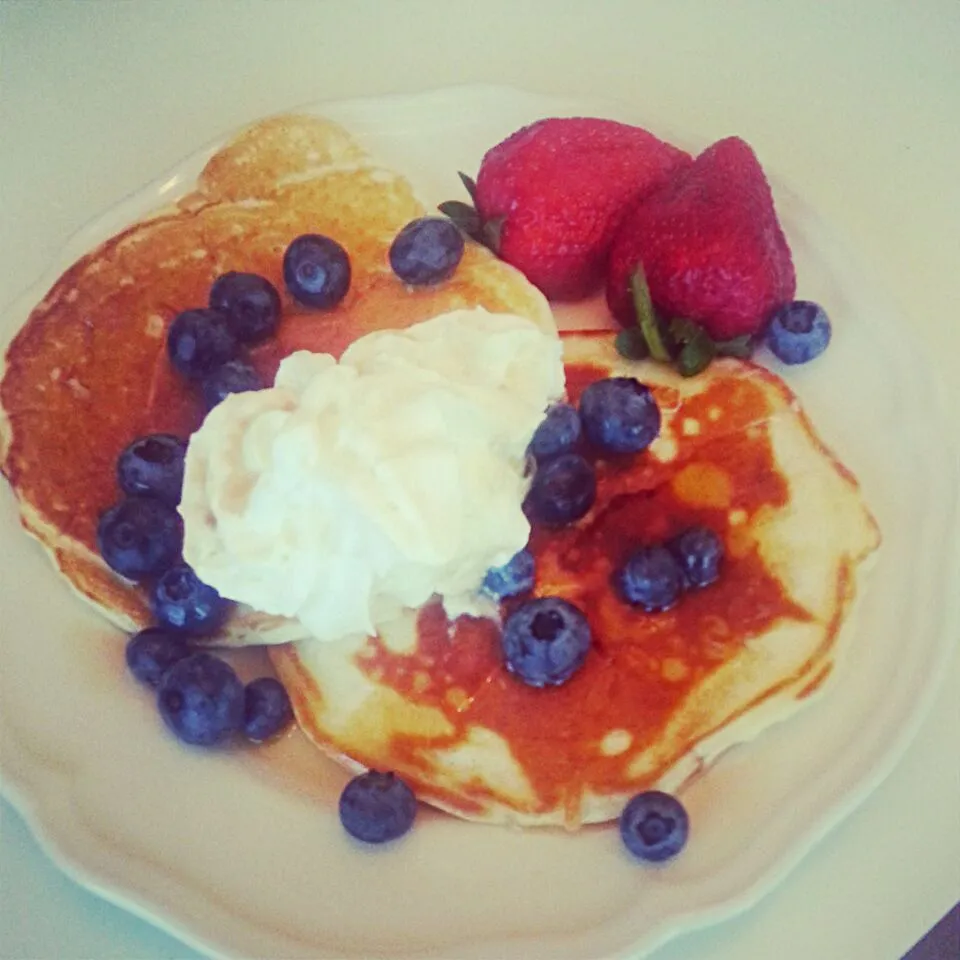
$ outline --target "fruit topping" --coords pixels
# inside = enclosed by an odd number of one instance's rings
[[[269,740],[287,728],[293,722],[293,712],[290,699],[284,686],[273,677],[262,677],[252,681],[246,686],[244,694],[244,708],[243,731],[246,738],[256,744]]]
[[[580,415],[587,438],[603,451],[614,453],[632,453],[644,450],[659,435],[661,423],[660,411],[650,389],[633,378],[617,377],[595,381],[583,391],[580,401]]]
[[[405,283],[416,286],[435,284],[447,279],[455,272],[464,252],[464,236],[451,220],[441,217],[425,217],[410,222],[399,231],[389,250],[389,261],[394,273]]]
[[[831,322],[822,307],[810,301],[796,300],[779,308],[773,315],[767,328],[766,341],[769,349],[783,362],[791,365],[805,363],[817,357],[825,350],[831,339]]]
[[[704,526],[694,526],[686,530],[668,543],[668,547],[680,566],[686,587],[701,588],[714,583],[719,577],[724,551],[722,541],[714,531]]]
[[[481,588],[494,598],[503,599],[519,595],[532,589],[535,581],[535,561],[531,551],[524,549],[515,554],[505,565],[488,570]]]
[[[192,652],[187,640],[182,634],[159,627],[148,627],[131,637],[126,646],[126,662],[131,672],[137,680],[151,687],[157,688],[165,672]]]
[[[183,481],[184,462],[186,443],[177,437],[169,434],[150,434],[134,441],[122,451],[117,461],[117,479],[120,487],[126,494],[153,497],[171,506],[176,506],[180,500]]]
[[[590,294],[602,281],[607,254],[616,228],[630,204],[665,183],[670,175],[690,164],[690,156],[640,128],[604,119],[580,118],[549,118],[524,127],[488,151],[483,158],[473,193],[481,232],[500,257],[521,271],[552,300],[578,300]]]
[[[524,510],[531,521],[551,526],[559,526],[571,523],[583,517],[593,505],[596,495],[596,479],[594,467],[579,454],[567,453],[547,461],[538,467],[524,503]]]
[[[628,851],[640,860],[658,863],[676,856],[686,844],[689,833],[689,817],[681,802],[671,795],[658,791],[647,791],[636,795],[626,805],[621,815],[619,823],[621,838]]]
[[[167,337],[167,346],[171,363],[178,372],[191,379],[201,379],[228,360],[233,358],[237,351],[237,340],[224,313],[211,309],[191,309],[179,313],[170,326]]]
[[[207,408],[211,409],[231,394],[262,389],[263,384],[258,374],[249,361],[242,359],[234,359],[226,362],[204,378],[201,384],[201,391]]]
[[[383,773],[372,770],[353,778],[346,786],[339,799],[339,814],[342,825],[351,836],[366,843],[377,844],[396,839],[408,832],[413,824],[417,811],[417,801],[410,787],[400,778],[392,772]]]
[[[534,433],[528,451],[540,462],[574,449],[581,436],[581,425],[579,413],[571,404],[559,403],[554,405],[548,410],[545,418]]]
[[[625,326],[636,322],[630,278],[638,264],[642,264],[654,306],[667,318],[682,317],[699,323],[715,341],[758,332],[773,310],[794,297],[796,282],[790,251],[778,221],[769,185],[752,149],[739,138],[727,138],[709,147],[688,167],[676,171],[666,184],[635,205],[619,225],[611,249],[607,273],[607,298],[611,311]]]
[[[535,687],[554,686],[564,683],[582,666],[591,645],[591,632],[586,618],[576,606],[561,598],[547,596],[526,601],[510,614],[504,625],[501,640],[506,668],[527,685]]]
[[[175,508],[156,499],[136,496],[125,498],[103,513],[98,523],[97,534],[98,548],[104,560],[113,571],[131,580],[137,581],[160,573],[176,561],[182,548],[183,532],[182,521]]]
[[[675,604],[683,588],[683,573],[674,555],[663,545],[647,545],[633,552],[617,578],[620,591],[624,599],[632,605],[640,607],[649,613],[667,610]]]
[[[198,652],[178,661],[162,676],[157,693],[158,708],[166,724],[179,739],[192,745],[213,746],[224,744],[242,728],[244,716],[244,687],[234,671],[226,662],[206,652]]]
[[[315,234],[304,234],[292,240],[283,257],[283,274],[285,283],[292,297],[302,305],[315,308],[331,308],[342,300],[350,287],[351,277],[351,267],[348,255],[341,245],[329,237]]]
[[[265,278],[257,274],[237,272],[229,272],[220,276],[212,285],[209,296],[209,307],[223,313],[227,318],[232,331],[239,342],[249,344],[261,342],[276,332],[281,316],[281,300],[276,288]]]
[[[209,635],[220,627],[231,607],[230,602],[223,599],[214,588],[202,582],[190,566],[184,563],[178,563],[165,571],[156,582],[151,591],[151,606],[156,619],[161,626],[195,635]]]

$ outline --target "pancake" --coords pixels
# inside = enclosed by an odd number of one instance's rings
[[[420,798],[460,816],[483,821],[574,827],[617,817],[630,795],[647,788],[676,789],[728,748],[794,712],[827,677],[837,652],[839,632],[855,596],[857,569],[879,543],[879,533],[853,478],[821,442],[790,391],[775,375],[746,361],[720,359],[699,377],[684,380],[662,364],[626,361],[615,352],[610,334],[565,336],[568,393],[574,402],[588,382],[610,375],[635,376],[652,388],[665,418],[661,435],[647,452],[625,461],[598,461],[597,503],[583,519],[562,530],[533,529],[530,546],[538,561],[534,595],[562,596],[582,608],[592,628],[593,644],[583,668],[561,688],[533,689],[513,678],[501,664],[497,622],[462,617],[450,624],[437,602],[384,627],[376,638],[340,643],[301,642],[270,648],[271,659],[292,696],[300,726],[325,752],[352,766],[395,770],[411,783]],[[726,555],[720,581],[686,596],[670,611],[651,615],[628,607],[611,587],[611,576],[637,545],[663,540],[696,523],[706,523],[722,537]]]
[[[440,285],[414,290],[398,280],[389,267],[386,250],[401,227],[427,212],[402,175],[380,168],[343,127],[316,117],[287,115],[261,121],[239,134],[209,159],[193,191],[174,205],[120,232],[75,263],[58,279],[9,346],[0,393],[0,465],[16,493],[24,527],[41,541],[71,585],[124,631],[146,626],[150,616],[143,591],[111,572],[98,556],[95,537],[98,515],[122,496],[115,478],[116,455],[135,438],[153,432],[171,432],[186,439],[201,424],[204,412],[196,392],[170,369],[164,334],[173,318],[184,309],[205,305],[213,279],[229,270],[256,272],[270,279],[282,295],[283,317],[277,336],[252,351],[251,358],[266,383],[271,383],[281,357],[301,348],[338,355],[356,338],[375,329],[404,327],[444,311],[473,306],[519,314],[553,330],[550,310],[543,296],[518,273],[477,244],[470,243],[454,276]],[[348,250],[353,280],[346,298],[333,310],[315,311],[299,307],[283,290],[281,257],[290,240],[305,232],[329,234]],[[253,611],[241,610],[226,626],[227,643],[253,638],[266,621]]]

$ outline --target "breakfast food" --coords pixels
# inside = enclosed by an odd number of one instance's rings
[[[465,818],[568,827],[620,817],[624,842],[640,859],[663,860],[684,846],[688,824],[661,790],[675,790],[723,751],[792,712],[829,674],[841,625],[855,595],[857,568],[878,544],[878,532],[852,478],[824,447],[783,382],[745,359],[762,332],[787,363],[812,359],[829,341],[830,324],[821,308],[795,300],[793,265],[759,163],[742,140],[721,141],[695,159],[639,129],[594,119],[546,120],[518,132],[488,152],[472,190],[477,209],[441,204],[451,219],[429,215],[400,175],[379,169],[344,129],[314,117],[283,117],[259,123],[213,154],[189,196],[101,245],[62,276],[10,346],[3,383],[3,469],[17,493],[24,521],[78,591],[135,636],[126,648],[130,670],[157,694],[162,719],[187,744],[269,740],[295,718],[319,748],[361,772],[340,800],[347,832],[371,844],[398,837],[414,822],[415,796]],[[557,298],[583,297],[607,273],[611,307],[633,329],[559,338],[542,290]],[[279,679],[260,678],[247,685],[202,643],[268,644]]]

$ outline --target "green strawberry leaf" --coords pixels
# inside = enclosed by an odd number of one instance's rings
[[[461,231],[477,241],[482,242],[482,223],[479,214],[473,206],[460,201],[447,201],[438,205],[438,210],[454,222]]]
[[[476,182],[468,175],[462,172],[457,172],[474,205],[477,205],[477,189]]]
[[[676,360],[676,369],[684,377],[694,376],[707,368],[716,354],[716,348],[714,343],[704,331],[701,336],[692,338],[685,343],[679,353]]]
[[[618,353],[625,358],[631,360],[640,360],[649,356],[649,349],[640,327],[631,327],[620,331],[615,338],[614,344]]]
[[[481,229],[481,233],[480,242],[489,248],[494,254],[498,254],[500,248],[502,228],[506,218],[502,216],[484,222]]]
[[[654,310],[642,264],[638,263],[630,277],[630,287],[639,328],[642,332],[652,358],[664,362],[670,362],[672,357],[658,319]]]
[[[754,343],[751,335],[747,334],[730,339],[715,342],[716,349],[718,356],[726,356],[747,359],[751,357],[754,349]]]

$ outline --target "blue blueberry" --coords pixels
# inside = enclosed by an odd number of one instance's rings
[[[524,549],[516,553],[505,565],[488,570],[482,585],[483,590],[498,600],[518,595],[533,588],[535,576],[535,560],[529,550]]]
[[[581,434],[581,423],[579,414],[573,406],[565,403],[553,405],[548,411],[545,418],[535,431],[529,447],[530,453],[540,462],[563,453],[570,452],[576,446]]]
[[[116,469],[119,486],[126,494],[153,497],[175,507],[179,503],[182,489],[186,443],[178,437],[168,434],[150,434],[135,440],[123,450],[118,458]]]
[[[223,623],[232,606],[230,602],[223,599],[214,588],[202,582],[190,566],[181,562],[167,569],[154,584],[150,594],[151,606],[155,617],[160,626],[194,635],[208,635],[216,631]]]
[[[231,394],[259,390],[263,385],[258,373],[247,360],[234,359],[228,361],[205,377],[201,384],[201,392],[207,408],[211,409]]]
[[[524,504],[524,509],[531,521],[551,526],[561,526],[578,520],[588,512],[596,499],[596,478],[593,466],[581,456],[570,453],[551,459],[540,465],[535,474]]]
[[[245,689],[243,731],[247,739],[256,743],[261,743],[273,737],[289,726],[293,719],[293,712],[290,699],[284,686],[274,677],[261,677],[250,682]]]
[[[348,255],[342,246],[330,237],[314,234],[306,234],[298,237],[290,243],[283,257],[283,272],[285,284],[293,298],[303,305],[315,308],[331,308],[342,300],[348,291],[351,280],[351,267]]]
[[[397,235],[391,245],[388,255],[392,270],[404,282],[411,285],[426,285],[438,283],[446,279],[454,273],[464,253],[464,237],[452,221],[444,217],[424,217],[408,223]]]
[[[724,552],[722,541],[714,531],[704,526],[695,526],[686,530],[672,540],[667,544],[681,568],[686,586],[696,588],[708,586],[718,579]]]
[[[660,410],[649,388],[634,378],[616,377],[596,381],[588,386],[581,396],[579,408],[584,431],[589,440],[602,450],[614,453],[634,453],[644,450],[659,435],[661,424]]]
[[[167,334],[167,349],[172,364],[179,373],[190,379],[201,379],[237,354],[237,340],[224,313],[212,309],[195,309],[182,312],[172,322]]]
[[[619,823],[621,837],[629,852],[639,859],[650,862],[660,862],[670,859],[680,852],[686,844],[689,833],[689,820],[687,812],[679,800],[671,795],[658,791],[647,791],[636,795],[628,802],[621,815]]]
[[[642,607],[647,613],[666,610],[675,604],[683,588],[684,583],[681,568],[674,556],[666,547],[659,545],[644,546],[631,555],[618,577],[620,591],[625,600],[632,605]]]
[[[555,597],[542,597],[524,602],[507,619],[503,628],[501,640],[505,663],[508,670],[528,685],[538,687],[563,684],[582,666],[591,644],[591,632],[585,617],[577,607],[565,600]]]
[[[184,636],[159,627],[149,627],[132,636],[127,644],[125,654],[128,667],[136,679],[151,687],[157,687],[166,671],[192,652]]]
[[[244,687],[234,671],[226,662],[206,652],[198,652],[180,660],[167,670],[160,682],[157,693],[158,708],[166,724],[179,739],[192,745],[213,746],[225,743],[242,729],[244,714]]]
[[[809,301],[797,300],[783,306],[774,312],[769,323],[766,336],[768,348],[785,364],[800,364],[808,362],[823,353],[831,339],[831,323],[826,313],[820,305]]]
[[[366,843],[375,844],[386,842],[400,837],[412,827],[417,811],[417,801],[410,787],[393,772],[383,773],[371,770],[354,778],[346,785],[339,799],[339,815],[343,826],[350,835]]]
[[[217,278],[211,288],[208,306],[225,314],[236,339],[242,343],[252,344],[265,340],[276,331],[281,315],[281,300],[276,288],[265,278],[257,274],[237,272],[229,272]]]
[[[145,497],[127,497],[103,513],[98,521],[97,536],[98,548],[106,564],[117,573],[131,580],[137,581],[160,573],[176,561],[182,548],[183,532],[182,521],[175,508],[157,499]]]

